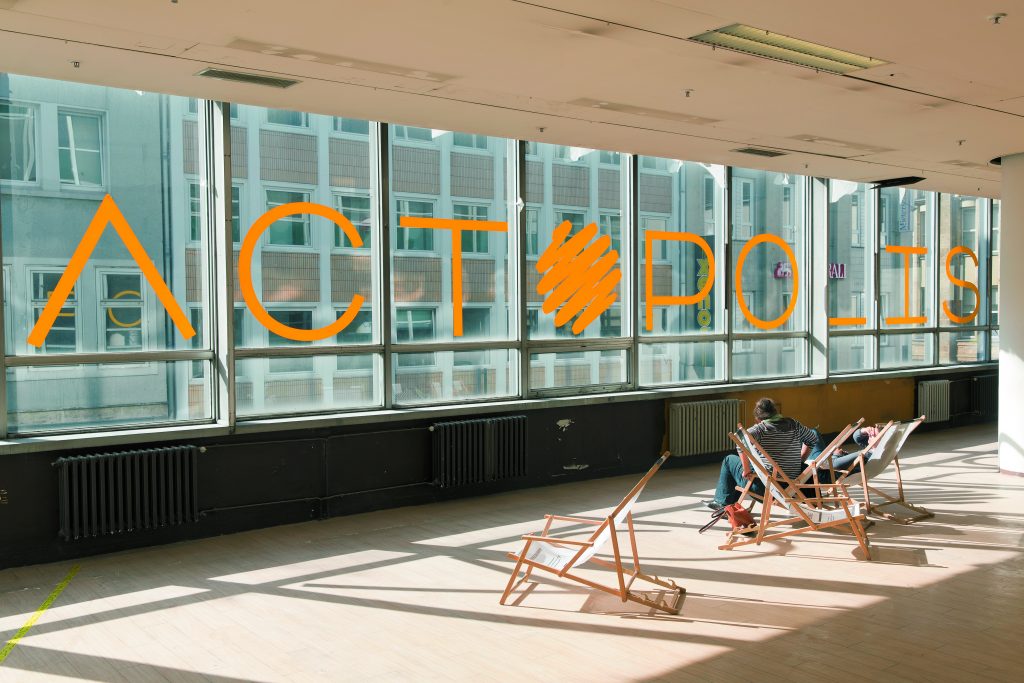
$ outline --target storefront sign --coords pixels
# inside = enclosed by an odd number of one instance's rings
[[[846,279],[846,268],[844,263],[828,263],[828,279]]]
[[[787,279],[793,277],[793,273],[789,262],[777,262],[773,272],[774,279]]]

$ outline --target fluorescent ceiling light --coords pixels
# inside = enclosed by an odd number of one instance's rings
[[[766,58],[837,74],[845,74],[853,71],[888,64],[883,61],[741,24],[734,24],[691,37],[690,40]]]

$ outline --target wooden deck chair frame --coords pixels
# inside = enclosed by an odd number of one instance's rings
[[[862,491],[866,514],[875,514],[898,523],[909,524],[929,518],[935,515],[924,507],[917,506],[906,500],[899,461],[899,452],[909,436],[927,417],[923,415],[908,422],[906,431],[902,435],[899,442],[895,444],[892,459],[895,468],[897,484],[897,496],[895,497],[869,484],[872,477],[868,472],[868,464],[875,456],[869,458],[867,454],[872,454],[888,431],[897,428],[900,423],[892,421],[888,422],[859,454],[856,463],[858,467],[847,471],[839,471],[839,481],[850,484]],[[916,514],[906,517],[902,517],[880,510],[888,505],[900,505]],[[882,503],[872,502],[872,493],[884,499]],[[889,463],[885,463],[874,476],[886,470]]]
[[[828,460],[831,469],[831,455],[845,443],[853,432],[860,427],[865,418],[860,418],[859,420],[844,427],[813,461],[807,463],[805,468],[794,482],[805,488],[809,488],[802,485],[810,479],[813,483],[816,493],[820,495],[823,490],[827,491],[828,487],[819,487],[818,469],[823,461]],[[747,497],[753,499],[748,508],[753,509],[753,501],[762,502],[764,497],[750,490],[754,479],[750,479],[743,487],[736,487],[741,493],[738,502],[741,506]],[[836,477],[833,470],[831,479],[835,481]],[[740,454],[741,460],[746,458],[742,451]],[[749,466],[745,462],[744,469],[749,471]],[[746,532],[750,529],[740,529],[739,532]]]
[[[650,480],[671,454],[665,452],[645,475],[604,519],[545,514],[545,526],[539,534],[521,536],[526,543],[520,552],[507,555],[517,562],[499,603],[504,605],[510,594],[521,584],[528,580],[534,568],[619,597],[623,603],[630,601],[670,614],[679,614],[685,590],[673,581],[646,574],[641,571],[631,508]],[[555,520],[589,525],[596,528],[587,540],[572,540],[548,535]],[[608,586],[581,576],[573,571],[588,561],[602,567],[614,570],[617,580],[617,586]],[[631,588],[637,578],[674,592],[674,599],[652,600]],[[618,535],[622,531],[628,531],[630,562],[623,560]],[[611,546],[612,562],[598,558],[595,554],[609,541]],[[520,571],[525,565],[525,574],[517,581]],[[550,562],[537,561],[546,557]]]
[[[849,496],[844,483],[822,484],[798,483],[787,476],[774,460],[752,435],[740,424],[737,429],[761,456],[751,452],[742,439],[730,432],[729,436],[736,444],[740,454],[765,484],[762,510],[755,537],[751,538],[740,535],[751,529],[739,529],[730,531],[726,542],[719,549],[731,549],[737,547],[829,528],[847,527],[858,543],[866,559],[871,560],[870,545],[863,527],[864,515],[860,505]],[[793,525],[802,522],[807,526],[774,532],[769,531],[782,526]],[[776,507],[789,515],[772,520]],[[808,498],[800,489],[815,488],[815,496]],[[831,490],[829,495],[824,495],[822,489]],[[765,463],[771,467],[770,473]]]

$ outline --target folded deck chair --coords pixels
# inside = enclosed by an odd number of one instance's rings
[[[922,507],[913,505],[906,500],[903,485],[898,456],[901,449],[909,436],[925,419],[923,415],[917,419],[906,422],[889,422],[864,449],[860,451],[856,464],[860,468],[853,467],[848,471],[839,471],[833,479],[845,484],[849,484],[861,489],[866,514],[879,514],[893,521],[907,524],[933,517],[933,513]],[[895,497],[870,485],[870,481],[886,470],[891,463],[895,466],[897,485],[897,496]],[[909,517],[902,517],[879,510],[888,505],[900,505],[917,514]],[[873,503],[871,497],[872,493],[885,499],[883,503]]]
[[[519,584],[526,581],[535,568],[617,596],[624,602],[631,601],[671,614],[679,613],[685,590],[672,581],[641,573],[631,510],[646,485],[670,455],[667,451],[616,507],[602,519],[546,515],[544,529],[538,535],[523,535],[525,545],[519,553],[508,553],[516,564],[500,601],[502,605]],[[555,520],[589,525],[595,528],[586,540],[571,540],[548,535]],[[608,586],[580,576],[575,571],[588,562],[614,570],[617,580],[617,586]],[[673,591],[663,600],[653,600],[630,588],[637,578]],[[621,531],[628,531],[630,563],[624,560],[618,537]],[[596,554],[609,544],[612,561],[596,558]],[[517,582],[520,570],[525,564],[525,575]]]
[[[764,485],[765,490],[760,521],[753,539],[740,534],[752,529],[731,530],[721,550],[834,527],[847,527],[856,539],[866,559],[871,560],[869,543],[862,524],[864,517],[862,506],[847,494],[845,483],[823,484],[798,483],[788,477],[771,456],[741,424],[736,433],[729,433],[730,438],[737,444],[741,458],[745,459]],[[802,521],[806,526],[779,531],[770,531],[782,526],[794,525]],[[811,497],[805,496],[801,489],[814,489],[817,493]],[[824,496],[823,489],[831,492]]]

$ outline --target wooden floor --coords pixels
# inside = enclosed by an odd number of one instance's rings
[[[661,471],[638,504],[637,536],[649,572],[674,579],[688,590],[679,616],[655,615],[623,605],[616,598],[545,580],[520,590],[516,607],[497,604],[512,564],[504,556],[521,534],[537,531],[542,513],[596,514],[615,503],[636,479],[625,477],[542,488],[430,506],[405,508],[85,559],[78,574],[0,666],[0,681],[84,680],[105,681],[504,681],[516,679],[555,681],[981,681],[1020,680],[1024,669],[1024,479],[997,474],[993,425],[915,434],[905,448],[909,499],[935,511],[935,518],[908,527],[880,520],[869,531],[877,561],[857,561],[851,536],[827,532],[721,552],[724,525],[702,536],[696,531],[709,516],[697,503],[714,487],[718,466]],[[0,571],[0,644],[13,637],[67,573],[73,562]]]

